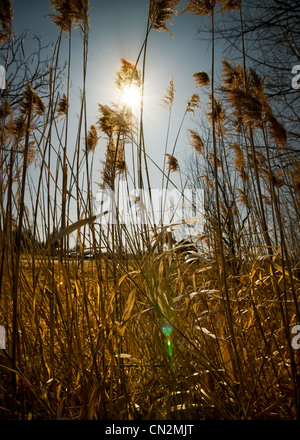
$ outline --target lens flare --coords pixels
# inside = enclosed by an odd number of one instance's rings
[[[171,357],[172,355],[172,346],[171,341],[169,338],[167,341],[168,352]]]
[[[162,326],[162,332],[167,338],[171,336],[170,335],[172,334],[172,332],[173,329],[171,325],[166,325]]]
[[[173,371],[173,364],[172,359],[173,351],[172,347],[171,336],[173,329],[172,325],[168,324],[161,326],[161,328],[162,332],[166,338],[166,344],[169,357],[170,367],[172,373]]]

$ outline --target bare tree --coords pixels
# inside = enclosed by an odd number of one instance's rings
[[[6,73],[6,89],[2,91],[1,98],[9,102],[12,110],[16,109],[22,100],[22,95],[29,83],[34,89],[40,95],[42,99],[47,99],[49,92],[49,77],[52,66],[53,43],[42,44],[41,38],[35,35],[32,39],[34,43],[29,42],[29,35],[27,29],[17,37],[13,37],[6,41],[0,48],[0,56],[1,64],[5,67]],[[59,67],[58,78],[62,79],[64,67]],[[61,82],[57,81],[56,86],[58,88]],[[29,50],[26,46],[30,46]]]
[[[228,57],[236,61],[241,61],[243,48],[241,42],[242,33],[245,41],[245,57],[247,66],[253,68],[265,79],[265,90],[274,111],[286,128],[292,153],[298,154],[300,150],[297,144],[300,137],[299,123],[300,119],[300,102],[298,98],[299,90],[292,87],[293,76],[292,71],[293,67],[300,64],[300,32],[298,26],[300,17],[299,2],[295,0],[271,0],[267,2],[263,0],[243,0],[241,8],[242,24],[241,28],[241,19],[237,11],[233,11],[226,15],[222,14],[218,23],[218,38],[228,42]]]

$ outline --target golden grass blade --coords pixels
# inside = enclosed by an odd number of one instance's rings
[[[92,223],[99,218],[108,213],[108,211],[104,211],[106,212],[96,215],[89,217],[85,219],[79,220],[60,231],[51,241],[52,244],[70,234],[76,230],[88,224]]]

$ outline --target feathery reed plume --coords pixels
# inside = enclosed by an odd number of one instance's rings
[[[193,14],[197,16],[198,15],[208,16],[212,13],[216,4],[216,0],[189,0],[186,5],[186,6],[182,12],[188,12]]]
[[[273,116],[273,113],[269,103],[269,101],[266,95],[264,90],[265,86],[265,83],[255,71],[254,69],[250,68],[249,73],[250,71],[248,85],[251,92],[253,96],[254,96],[261,102],[263,110],[265,114],[265,118],[268,119],[268,118]]]
[[[249,83],[250,88],[254,91],[257,96],[264,92],[265,83],[264,82],[256,72],[254,69],[250,68]]]
[[[27,156],[27,166],[28,166],[33,163],[34,163],[36,156],[35,142],[33,141],[31,142],[29,142]],[[24,149],[25,148],[21,147],[21,151],[23,152],[24,155]]]
[[[187,105],[186,112],[190,112],[194,115],[195,108],[196,109],[200,107],[200,100],[199,96],[195,93],[194,93],[187,102]]]
[[[60,116],[66,115],[68,111],[69,105],[67,95],[64,93],[60,100],[59,99],[57,111]]]
[[[237,65],[233,63],[232,65],[227,61],[226,60],[222,60],[223,70],[222,81],[226,88],[234,89],[236,88],[243,87],[244,85],[244,74],[242,66],[238,63]]]
[[[115,82],[118,89],[121,90],[126,86],[135,85],[140,88],[141,82],[141,73],[133,64],[129,62],[124,59],[121,59],[121,68],[119,72],[117,74]]]
[[[89,0],[50,0],[50,5],[58,14],[48,14],[52,21],[61,31],[70,32],[73,25],[79,24],[83,22],[85,27],[88,27]]]
[[[111,106],[103,105],[99,104],[99,111],[101,115],[98,121],[98,124],[101,130],[110,138],[114,132],[124,135],[128,135],[132,133],[134,129],[134,125],[135,119],[133,114],[131,110],[127,107],[122,109],[122,111],[118,110],[116,105]]]
[[[31,85],[28,85],[25,90],[23,94],[23,99],[20,105],[20,110],[23,115],[25,115],[29,114],[30,108],[32,105],[32,110],[34,109],[37,115],[42,115],[45,113],[46,109],[45,105],[43,101],[40,96],[36,93]],[[31,113],[31,117],[33,118],[33,110]]]
[[[87,136],[86,142],[86,146],[87,152],[94,151],[96,147],[98,140],[97,130],[95,126],[96,125],[91,125],[90,129]]]
[[[0,31],[0,42],[6,42],[9,37],[11,29],[14,13],[11,3],[9,0],[1,0],[0,3],[0,23],[2,27],[2,31]]]
[[[12,115],[11,115],[6,124],[2,124],[2,127],[0,127],[0,133],[1,145],[4,149],[13,135],[13,130],[14,124]],[[2,168],[3,164],[3,162],[1,162],[0,165],[0,169]],[[0,156],[1,158],[1,154]]]
[[[217,124],[217,128],[222,124],[225,118],[225,112],[224,108],[221,103],[220,100],[214,99],[214,106],[212,103],[212,96],[213,95],[209,94],[209,106],[210,110],[207,114],[209,120],[212,125],[213,117],[214,116],[214,119]],[[213,116],[212,111],[215,111]]]
[[[234,152],[235,156],[235,161],[237,162],[241,162],[241,163],[245,164],[245,162],[244,155],[240,146],[235,142],[236,143],[231,144],[230,147]]]
[[[115,128],[115,122],[114,113],[112,109],[112,108],[107,105],[105,105],[99,104],[99,111],[101,115],[98,121],[99,128],[110,138]]]
[[[179,166],[178,161],[175,157],[170,154],[166,153],[165,155],[167,159],[167,167],[170,172],[175,172],[179,170]]]
[[[52,21],[61,31],[70,32],[74,22],[74,15],[73,0],[50,0],[50,5],[58,14],[49,14],[49,16],[52,20]]]
[[[22,139],[24,138],[26,132],[26,128],[27,124],[25,115],[21,114],[17,119],[13,120],[13,124],[12,131],[15,138],[16,143],[17,143]]]
[[[220,11],[221,12],[230,12],[236,10],[237,10],[240,8],[243,1],[244,0],[223,0],[220,2],[225,4],[223,6]]]
[[[264,91],[264,82],[252,68],[247,75],[248,83],[248,90],[245,90],[244,85],[244,71],[240,64],[230,64],[226,61],[222,59],[223,69],[222,81],[225,86],[224,90],[227,96],[226,99],[232,104],[235,109],[235,116],[239,122],[245,124],[252,123],[254,127],[262,127],[267,120],[271,120],[273,114],[266,95]]]
[[[105,188],[110,188],[114,190],[114,185],[115,177],[119,174],[121,174],[126,171],[126,163],[124,157],[124,143],[119,141],[118,145],[118,149],[112,139],[108,143],[106,152],[105,161],[100,161],[104,165],[101,172],[102,176],[102,184],[100,184],[100,187]]]
[[[247,92],[243,90],[239,89],[232,89],[227,91],[227,100],[231,103],[235,110],[235,116],[243,121],[244,124],[252,123],[254,126],[261,127],[265,121],[265,117],[262,104],[256,97],[252,96]]]
[[[286,144],[287,140],[286,132],[285,128],[282,123],[279,122],[275,117],[276,116],[271,115],[268,120],[269,122],[269,132],[271,136],[278,146],[282,146],[283,148]]]
[[[199,87],[207,86],[210,84],[210,80],[209,76],[206,72],[202,71],[201,72],[195,73],[193,75],[196,86]]]
[[[171,24],[175,19],[171,16],[178,14],[176,7],[180,0],[150,0],[149,7],[149,13],[148,17],[149,23],[151,28],[158,31],[165,31],[169,33],[173,38],[173,35],[167,23]]]
[[[204,152],[205,146],[203,141],[199,134],[194,130],[190,129],[188,129],[190,137],[190,143],[197,153],[200,154]]]
[[[32,86],[28,84],[23,94],[23,99],[20,105],[20,109],[22,114],[24,115],[28,114],[29,108],[30,108],[34,98],[34,90]]]
[[[109,188],[114,189],[115,169],[116,148],[113,142],[111,141],[110,141],[107,146],[106,156],[105,157],[105,161],[101,161],[101,162],[104,166],[102,170],[102,178],[103,182],[100,186],[104,188]]]
[[[4,119],[12,113],[11,106],[9,101],[5,100],[3,104],[0,107],[0,118],[2,118]]]
[[[167,87],[166,93],[162,99],[162,105],[169,110],[171,110],[173,104],[175,91],[174,85],[174,81],[173,77],[170,78],[168,89]]]
[[[43,115],[45,113],[46,109],[46,107],[41,97],[35,92],[34,93],[33,98],[33,102],[35,106],[36,113],[39,115]]]
[[[245,160],[243,152],[240,146],[236,143],[230,145],[230,147],[233,151],[234,153],[234,157],[233,161],[235,168],[237,171],[239,175],[244,182],[248,179],[248,176],[245,170]]]
[[[85,28],[89,28],[89,11],[90,9],[89,0],[73,0],[73,13],[75,18],[75,22],[78,23],[82,22],[83,23]]]
[[[115,109],[115,125],[117,128],[117,132],[124,136],[128,136],[132,135],[135,131],[135,127],[136,119],[130,108],[126,106],[122,111],[119,111],[117,107]]]

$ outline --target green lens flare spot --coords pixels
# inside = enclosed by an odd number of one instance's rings
[[[162,327],[162,331],[165,336],[168,337],[171,335],[173,329],[171,325],[165,325]]]
[[[170,339],[169,341],[168,339],[167,344],[168,352],[171,357],[172,355],[172,347]]]

